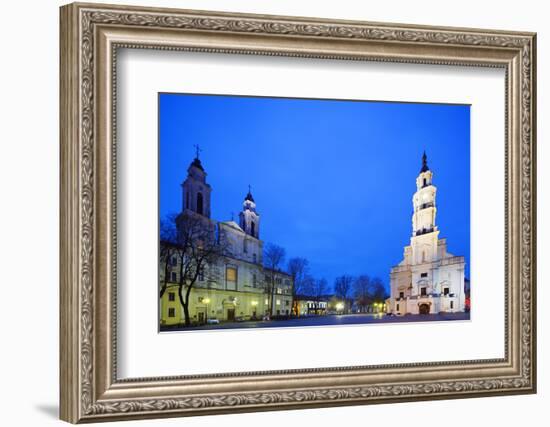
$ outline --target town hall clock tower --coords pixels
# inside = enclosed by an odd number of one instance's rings
[[[391,269],[390,280],[391,296],[387,302],[387,310],[397,315],[412,314],[434,314],[442,312],[459,312],[464,311],[465,298],[464,286],[465,260],[463,256],[455,256],[447,252],[447,244],[446,239],[438,237],[440,232],[436,224],[436,188],[433,184],[433,173],[428,166],[426,152],[422,157],[422,165],[416,180],[416,191],[413,196],[412,233],[409,246],[405,246],[403,260]]]

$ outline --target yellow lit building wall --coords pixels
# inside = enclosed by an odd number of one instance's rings
[[[266,295],[262,292],[235,291],[198,287],[192,289],[189,301],[189,311],[192,324],[203,324],[209,319],[217,319],[220,321],[227,321],[250,320],[255,318],[260,320],[267,310]],[[161,325],[169,326],[176,325],[182,325],[185,321],[184,312],[179,300],[177,292],[177,286],[169,286],[161,300]],[[170,292],[175,295],[175,301],[171,300]]]

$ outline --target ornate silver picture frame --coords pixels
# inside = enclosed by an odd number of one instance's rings
[[[289,409],[529,393],[536,393],[536,90],[536,35],[531,33],[360,22],[76,3],[61,7],[60,118],[61,151],[60,288],[60,418],[71,423]],[[505,208],[504,251],[505,267],[503,288],[505,293],[504,358],[493,359],[332,367],[122,379],[118,376],[117,347],[121,342],[117,332],[117,227],[116,73],[117,51],[123,48],[325,59],[502,68],[506,75],[502,96],[505,100],[504,165]]]

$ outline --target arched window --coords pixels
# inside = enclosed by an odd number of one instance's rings
[[[197,213],[203,215],[203,196],[201,192],[197,193]]]
[[[255,224],[252,220],[251,225],[251,235],[254,236],[255,236]]]
[[[190,208],[189,203],[189,192],[186,191],[186,206],[184,206],[188,209]]]

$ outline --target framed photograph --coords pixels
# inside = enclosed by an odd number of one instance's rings
[[[527,393],[536,392],[536,255],[535,34],[531,33],[87,4],[73,4],[61,7],[61,217],[60,350],[61,418],[72,423]]]

